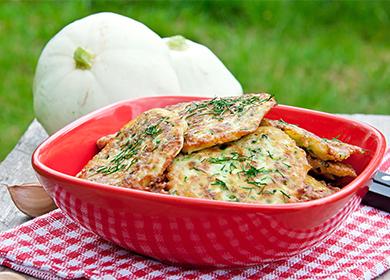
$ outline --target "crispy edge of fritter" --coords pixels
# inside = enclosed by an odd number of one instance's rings
[[[280,120],[275,120],[263,119],[261,125],[273,126],[281,129],[293,139],[295,140],[298,146],[303,148],[307,150],[312,156],[320,159],[326,161],[330,160],[337,161],[341,161],[347,159],[351,155],[355,153],[364,153],[365,150],[357,146],[345,143],[338,140],[333,140],[321,138],[313,133],[308,131],[293,124],[290,124]]]
[[[294,202],[301,202],[310,201],[326,197],[335,193],[339,191],[340,189],[329,185],[327,184],[323,181],[319,181],[309,175],[307,175],[304,181],[304,184],[302,188],[298,189],[298,194],[297,201],[291,201]]]
[[[351,165],[344,163],[339,162],[325,161],[318,159],[312,157],[312,156],[308,155],[307,157],[308,161],[312,168],[313,169],[311,171],[315,174],[322,176],[327,179],[331,180],[335,180],[337,176],[338,177],[356,177],[357,175],[355,171]]]
[[[237,140],[240,138],[253,132],[259,127],[262,119],[272,107],[274,107],[277,103],[273,96],[267,93],[249,93],[244,95],[225,98],[218,98],[210,100],[199,101],[180,103],[165,107],[166,109],[175,111],[187,121],[188,125],[188,129],[185,135],[183,150],[184,153],[190,153],[217,145]],[[206,127],[205,130],[213,131],[213,133],[206,134],[208,137],[203,136],[201,137],[194,135],[197,131],[196,128],[200,122],[195,118],[192,123],[193,118],[204,114],[204,112],[200,111],[198,116],[191,111],[188,115],[188,110],[189,106],[198,106],[206,103],[206,108],[210,109],[212,102],[217,102],[220,100],[248,100],[255,97],[259,97],[262,102],[249,108],[248,110],[252,110],[259,109],[254,113],[258,113],[259,117],[255,121],[253,118],[254,125],[249,129],[228,129],[218,132],[217,128],[220,128],[217,123],[214,127]],[[232,112],[232,107],[226,109],[225,113],[232,114],[232,117],[239,112]],[[220,125],[222,126],[224,118],[221,118]],[[247,125],[246,121],[242,121],[242,124]],[[206,115],[212,115],[210,112]]]
[[[96,146],[97,146],[99,150],[101,150],[108,144],[111,139],[115,138],[115,133],[111,134],[109,134],[105,136],[100,137],[96,142]]]
[[[200,138],[192,138],[185,140],[183,147],[183,152],[186,153],[192,153],[198,151],[204,150],[204,149],[230,142],[240,139],[240,138],[249,134],[255,131],[256,130],[239,130],[241,131],[237,131],[228,133],[224,133],[217,135],[220,137],[212,137],[212,136],[208,138],[204,137]]]
[[[165,171],[182,148],[184,141],[184,133],[187,128],[187,123],[174,112],[160,108],[156,108],[144,112],[138,116],[134,119],[130,121],[121,128],[118,133],[105,136],[104,146],[101,151],[92,158],[83,168],[76,176],[76,177],[88,180],[90,180],[87,170],[88,170],[95,165],[94,160],[98,161],[101,154],[108,154],[110,150],[114,148],[117,138],[116,138],[118,134],[127,130],[131,130],[141,119],[155,110],[159,112],[160,114],[164,113],[168,113],[174,116],[177,120],[177,128],[180,135],[178,141],[179,145],[177,150],[173,154],[166,158],[161,170],[158,174],[154,175],[150,175],[146,176],[139,180],[134,180],[130,178],[124,174],[122,181],[126,181],[126,185],[122,185],[119,187],[127,187],[131,186],[132,188],[150,191],[149,185],[152,185],[152,190],[154,185],[158,186]],[[165,145],[168,147],[172,147],[172,145]],[[97,182],[97,180],[91,180]]]

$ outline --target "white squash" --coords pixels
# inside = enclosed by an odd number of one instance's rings
[[[243,94],[242,86],[232,74],[211,50],[204,46],[189,40],[180,35],[163,39],[170,51],[171,61],[179,80],[181,90],[181,94],[185,95],[208,96],[231,96]]]
[[[180,86],[175,72],[170,63],[169,52],[159,36],[143,24],[126,17],[111,13],[100,13],[75,21],[64,28],[47,43],[39,59],[33,87],[35,112],[37,117],[49,134],[54,132],[68,123],[83,115],[100,107],[120,100],[143,96],[166,95],[180,95]]]

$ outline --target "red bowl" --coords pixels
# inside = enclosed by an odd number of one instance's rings
[[[266,117],[273,119],[280,119],[296,124],[323,137],[330,138],[338,136],[340,140],[368,149],[365,155],[353,155],[348,159],[359,175],[340,191],[328,197],[308,202],[279,205],[262,205],[217,201],[173,196],[117,187],[91,182],[74,177],[97,152],[96,141],[99,137],[115,132],[131,119],[146,110],[181,102],[203,99],[196,97],[171,97],[165,96],[123,101],[96,111],[72,123],[49,138],[37,148],[32,157],[33,166],[40,181],[60,209],[72,219],[105,239],[138,253],[166,262],[185,265],[208,266],[246,266],[288,258],[312,247],[334,232],[339,226],[359,204],[362,197],[367,191],[367,187],[384,154],[386,144],[383,135],[374,128],[365,124],[330,114],[299,108],[280,105],[272,109]]]

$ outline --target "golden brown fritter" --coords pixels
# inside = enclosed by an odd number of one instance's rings
[[[187,128],[186,122],[179,117],[176,113],[163,109],[153,109],[143,113],[123,127],[105,146],[98,154],[94,156],[77,176],[86,179],[97,182],[121,187],[125,187],[149,190],[149,185],[159,180],[165,170],[182,148],[184,140],[184,133]]]
[[[307,162],[305,152],[297,146],[294,141],[279,129],[272,127],[259,127],[255,132],[229,144],[206,149],[187,155],[181,154],[176,157],[168,169],[167,177],[169,193],[176,195],[227,201],[236,201],[254,203],[285,203],[296,197],[297,188],[303,188],[303,182],[310,167]]]
[[[344,163],[339,162],[325,161],[308,156],[307,159],[312,168],[311,170],[314,174],[319,175],[327,179],[334,180],[338,177],[356,177],[357,175],[355,171],[352,167],[351,165]]]
[[[303,148],[314,157],[326,161],[330,160],[333,161],[341,161],[347,159],[351,154],[358,153],[364,153],[364,150],[362,148],[342,142],[336,139],[335,140],[325,139],[318,136],[304,129],[292,124],[287,123],[281,120],[273,120],[265,119],[262,121],[262,125],[276,127],[283,130],[287,134],[293,139],[294,139],[298,146]]]
[[[220,144],[237,140],[243,136],[255,131],[258,127],[263,117],[272,107],[276,105],[276,102],[271,95],[264,93],[258,94],[246,94],[237,97],[221,98],[215,98],[211,100],[183,103],[172,105],[165,108],[177,112],[188,124],[188,129],[185,134],[185,139],[183,148],[183,152],[188,153],[200,150]]]

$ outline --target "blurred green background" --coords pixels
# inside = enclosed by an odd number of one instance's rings
[[[332,112],[383,114],[390,114],[390,1],[350,1],[346,2],[328,1],[303,2],[281,1],[171,1],[119,1],[34,1],[30,2],[8,1],[0,3],[0,161],[11,150],[34,116],[32,105],[32,82],[36,63],[42,49],[48,40],[62,28],[74,20],[99,11],[111,11],[129,16],[146,24],[162,37],[179,34],[206,45],[216,53],[242,84],[246,92],[265,91],[275,94],[278,102]]]

